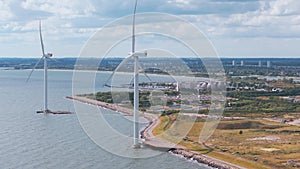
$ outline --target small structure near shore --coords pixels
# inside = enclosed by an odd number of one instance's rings
[[[41,113],[50,114],[74,114],[72,112],[66,111],[55,111],[47,110],[43,111],[45,110],[39,110],[41,111],[37,111],[36,113],[41,114]]]

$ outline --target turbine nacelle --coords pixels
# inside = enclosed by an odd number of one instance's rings
[[[141,57],[147,57],[147,53],[148,54],[146,50],[143,52],[138,51],[133,53],[131,51],[129,54],[130,57],[136,57],[134,56]]]
[[[50,58],[54,55],[52,53],[48,53],[44,56],[47,58]]]

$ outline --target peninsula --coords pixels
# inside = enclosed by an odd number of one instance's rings
[[[210,106],[210,95],[209,82],[199,82],[199,93],[200,97],[191,94],[189,97],[185,98],[180,97],[180,92],[176,90],[176,85],[181,85],[181,89],[188,91],[184,86],[195,86],[192,84],[186,85],[187,82],[177,84],[173,83],[159,84],[159,91],[153,89],[153,84],[140,83],[140,109],[141,115],[148,119],[151,124],[140,134],[145,140],[145,145],[177,154],[219,168],[249,168],[255,169],[276,168],[287,168],[299,167],[300,159],[299,143],[300,133],[300,121],[298,101],[300,93],[299,87],[300,83],[284,78],[279,78],[275,80],[262,79],[259,77],[229,77],[227,84],[227,100],[224,114],[213,135],[205,142],[199,142],[199,135],[208,117],[208,109]],[[99,92],[94,94],[90,94],[68,97],[71,99],[132,115],[132,92]],[[193,126],[183,139],[179,136],[185,134],[180,130],[188,125]],[[184,118],[185,122],[178,125],[175,123],[180,113],[180,118]],[[195,121],[190,121],[191,116],[197,119]]]
[[[195,151],[192,151],[181,145],[178,145],[167,140],[153,135],[153,130],[161,123],[158,115],[143,112],[141,115],[149,120],[149,124],[141,133],[141,138],[144,139],[143,145],[151,148],[156,150],[169,152],[175,154],[180,155],[188,159],[192,159],[200,163],[205,164],[212,167],[222,169],[239,169],[244,168],[218,159],[204,155]],[[66,98],[92,105],[97,106],[115,111],[129,115],[133,115],[133,111],[134,110],[118,106],[114,104],[107,103],[95,100],[80,96],[67,96]]]

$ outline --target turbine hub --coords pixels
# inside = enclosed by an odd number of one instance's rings
[[[53,54],[51,53],[47,53],[46,57],[49,58],[53,56]]]
[[[130,55],[141,57],[146,57],[147,55],[147,51],[142,52],[138,51]]]

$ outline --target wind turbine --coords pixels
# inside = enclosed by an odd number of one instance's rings
[[[131,59],[133,58],[134,60],[134,107],[134,115],[133,113],[134,122],[133,120],[134,126],[133,133],[134,139],[134,143],[133,147],[136,148],[140,148],[141,146],[140,142],[139,141],[139,115],[139,70],[141,69],[147,78],[151,81],[151,80],[146,74],[143,70],[139,62],[139,57],[146,57],[147,55],[147,51],[142,52],[138,51],[135,51],[135,19],[138,1],[139,0],[136,0],[135,3],[133,15],[132,28],[132,47],[131,51],[128,55],[118,66],[112,74],[108,79],[107,81],[111,80],[111,79],[115,73],[115,71]],[[105,82],[105,86],[112,87],[114,87],[106,83]]]
[[[42,61],[40,60],[44,60],[44,110],[40,111],[37,111],[37,113],[51,113],[51,112],[48,108],[48,75],[48,61],[53,55],[54,54],[50,53],[45,54],[44,45],[42,35],[41,21],[39,21],[39,30],[40,42],[41,46],[42,56],[37,62],[31,71],[27,79],[27,83],[28,82],[33,72],[36,69],[37,65]]]

